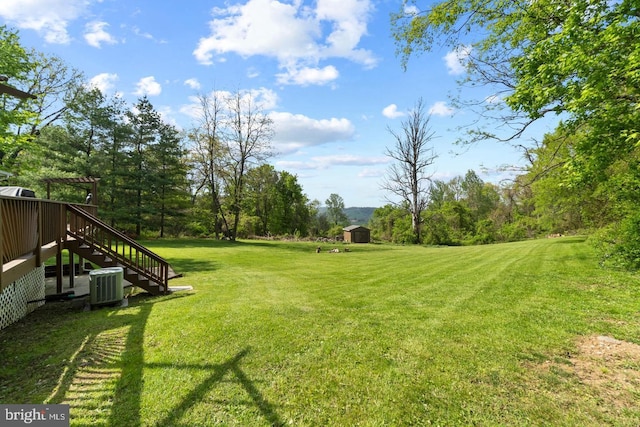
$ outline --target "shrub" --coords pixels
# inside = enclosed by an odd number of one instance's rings
[[[627,270],[636,270],[640,269],[640,213],[635,213],[624,219],[599,230],[591,236],[590,241],[599,253],[601,264],[608,267],[621,268]]]

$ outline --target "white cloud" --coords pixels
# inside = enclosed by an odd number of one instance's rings
[[[358,173],[358,177],[365,178],[377,178],[385,176],[385,172],[384,170],[368,168],[364,169]]]
[[[155,81],[155,76],[149,76],[140,79],[136,85],[136,90],[133,94],[140,96],[146,95],[149,96],[156,96],[160,94],[162,90],[161,85]]]
[[[430,107],[429,111],[429,115],[430,114],[437,116],[450,116],[454,114],[455,111],[456,110],[446,105],[446,103],[442,101],[438,101]]]
[[[185,79],[184,84],[192,89],[197,90],[201,88],[201,85],[197,78],[190,78],[186,80]]]
[[[291,84],[303,86],[314,85],[324,85],[337,79],[339,75],[338,70],[333,66],[330,65],[323,68],[315,68],[305,67],[301,69],[288,70],[286,73],[277,74],[278,83],[283,84]]]
[[[115,83],[118,79],[118,75],[109,73],[102,73],[95,76],[89,80],[88,86],[90,87],[99,89],[104,95],[111,91],[115,87]]]
[[[252,79],[260,76],[260,71],[257,69],[253,67],[252,67],[248,69],[246,74],[248,78]]]
[[[342,155],[316,156],[304,161],[280,161],[276,162],[277,166],[290,169],[305,170],[310,170],[327,169],[334,166],[371,166],[388,164],[389,161],[387,157],[377,156],[379,157],[371,156],[373,157],[347,154]],[[375,175],[367,175],[371,176]]]
[[[421,12],[420,11],[417,6],[413,5],[404,5],[404,7],[403,11],[405,15],[410,16],[414,16],[419,14]]]
[[[369,0],[317,0],[316,18],[321,22],[328,21],[332,26],[332,31],[325,40],[329,45],[324,55],[331,57],[338,57],[347,58],[371,68],[378,62],[369,51],[357,48],[361,38],[367,34],[367,21],[374,7]]]
[[[251,102],[253,110],[259,109],[265,112],[273,109],[277,106],[278,100],[278,96],[273,90],[265,88],[257,88],[259,89],[243,90],[238,91],[241,97],[241,103],[245,104]],[[201,104],[198,96],[189,96],[190,103],[182,106],[180,112],[194,119],[199,119],[202,113]],[[216,97],[219,101],[223,103],[227,100],[235,98],[235,94],[227,91],[214,91],[206,96],[213,98]]]
[[[136,36],[144,38],[151,40],[154,40],[154,37],[150,33],[142,31],[139,27],[135,26],[133,26],[132,29],[133,32]]]
[[[271,110],[277,107],[278,100],[278,96],[276,92],[270,89],[269,89],[263,87],[258,89],[244,90],[240,91],[240,92],[246,102],[249,98],[254,105],[254,106],[258,106],[262,111]]]
[[[313,45],[313,39],[309,33],[319,31],[318,27],[310,17],[298,17],[298,6],[294,4],[288,4],[267,0],[250,0],[245,4],[213,9],[214,18],[210,23],[211,36],[201,38],[194,52],[196,59],[203,64],[211,64],[213,55],[233,52],[242,56],[263,55],[283,58],[304,56],[306,51],[305,46]]]
[[[167,44],[166,40],[160,39],[156,39],[152,33],[146,32],[142,30],[138,27],[137,26],[133,26],[132,25],[131,30],[135,36],[149,40],[153,41],[159,44]]]
[[[367,26],[373,7],[370,0],[318,0],[314,8],[299,1],[284,3],[277,0],[248,0],[243,4],[237,4],[222,8],[213,8],[213,18],[209,23],[211,35],[201,38],[193,54],[201,64],[212,64],[214,59],[231,52],[244,57],[260,55],[277,59],[279,66],[286,72],[278,77],[288,84],[313,84],[324,83],[337,77],[337,70],[333,66],[321,68],[317,65],[322,61],[333,58],[344,58],[361,64],[369,68],[374,67],[378,61],[371,52],[357,47],[367,32]]]
[[[179,110],[183,114],[193,119],[200,119],[202,114],[202,109],[200,105],[200,102],[197,96],[189,96],[188,98],[190,102],[189,104],[182,105]]]
[[[172,125],[178,129],[182,129],[175,119],[173,109],[169,106],[157,106],[159,107],[154,107],[161,117],[163,122]]]
[[[319,119],[313,119],[303,115],[284,112],[272,112],[269,116],[273,120],[275,135],[273,142],[277,150],[281,153],[290,153],[298,150],[304,147],[315,146],[338,141],[345,141],[353,138],[355,131],[354,125],[349,120],[344,118]]]
[[[67,31],[68,24],[82,15],[89,3],[87,0],[2,0],[0,3],[0,15],[8,24],[13,25],[20,29],[25,29],[34,30],[45,37],[46,42],[56,44],[66,44],[70,42],[71,38]]]
[[[86,41],[89,45],[97,48],[101,48],[102,43],[112,44],[116,44],[117,40],[105,30],[109,25],[108,23],[100,21],[93,21],[85,25],[85,32],[84,37]]]
[[[398,108],[396,104],[391,104],[389,105],[383,109],[382,113],[385,117],[393,119],[396,118],[401,117],[405,115],[405,113],[401,112],[400,112],[396,109]]]
[[[448,52],[443,59],[445,60],[446,65],[448,69],[448,73],[452,75],[459,75],[463,74],[466,70],[467,59],[472,51],[472,47],[468,45],[461,45],[452,51]]]

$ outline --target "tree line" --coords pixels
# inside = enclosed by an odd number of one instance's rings
[[[428,170],[438,160],[429,143],[434,136],[420,100],[400,129],[389,129],[391,143],[387,152],[392,164],[380,191],[391,196],[390,203],[376,210],[369,224],[373,238],[401,243],[442,244],[492,243],[573,232],[588,232],[607,263],[628,268],[640,268],[640,162],[639,99],[640,77],[640,9],[634,0],[558,0],[451,0],[434,2],[426,10],[408,2],[392,19],[392,33],[405,68],[413,56],[443,45],[453,48],[463,58],[467,72],[461,84],[492,89],[492,96],[480,100],[457,97],[455,105],[477,111],[493,128],[475,127],[461,135],[461,144],[493,139],[518,147],[525,131],[543,117],[556,116],[561,119],[555,131],[528,145],[519,145],[528,163],[511,182],[498,184],[483,182],[474,170],[448,181],[435,180]],[[101,177],[100,215],[113,225],[133,235],[186,235],[234,238],[255,235],[321,236],[338,234],[346,219],[339,214],[345,203],[334,193],[324,202],[332,208],[320,214],[320,201],[308,199],[296,176],[270,166],[272,123],[250,91],[214,92],[199,97],[199,122],[184,132],[167,123],[144,96],[133,107],[85,86],[82,74],[59,59],[22,48],[17,32],[0,26],[0,74],[8,77],[10,83],[37,96],[33,101],[0,96],[0,167],[13,174],[13,183],[32,187],[44,177],[77,176]],[[55,196],[68,201],[81,201],[76,189],[57,188]],[[498,134],[495,129],[512,129]]]
[[[143,96],[132,106],[116,95],[110,97],[87,85],[81,72],[68,66],[59,58],[27,50],[20,45],[18,33],[0,26],[0,56],[7,61],[0,63],[0,75],[6,76],[9,84],[21,87],[36,97],[25,101],[0,94],[0,169],[13,174],[8,182],[33,189],[41,196],[45,191],[44,180],[48,178],[81,177],[99,178],[99,194],[93,196],[98,203],[100,217],[114,227],[134,237],[195,236],[235,239],[239,237],[275,235],[310,236],[339,235],[346,219],[343,213],[344,201],[335,193],[326,200],[327,213],[320,213],[321,202],[307,198],[296,176],[286,171],[279,171],[267,162],[271,156],[272,122],[251,91],[216,91],[198,96],[197,119],[190,129],[182,130],[164,120],[148,98]],[[52,199],[83,203],[89,189],[60,185],[50,188]]]
[[[593,232],[591,238],[600,252],[603,263],[625,268],[640,269],[640,129],[640,4],[635,0],[536,0],[439,0],[424,7],[418,2],[406,2],[392,18],[392,31],[403,66],[407,67],[412,57],[444,46],[459,54],[467,71],[461,82],[464,87],[485,88],[483,100],[466,96],[474,91],[461,91],[455,100],[456,105],[477,111],[487,125],[473,128],[463,136],[465,144],[491,139],[521,147],[529,163],[514,185],[513,190],[528,216],[524,221],[541,230],[575,230],[586,227]],[[521,145],[520,138],[535,123],[545,117],[555,117],[560,122],[554,132],[531,144]]]

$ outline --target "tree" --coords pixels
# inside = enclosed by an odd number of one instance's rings
[[[275,234],[289,234],[307,236],[311,217],[308,198],[303,192],[301,185],[297,182],[297,177],[285,171],[278,172],[278,177],[275,187],[273,209],[271,217],[271,228]]]
[[[222,178],[226,153],[223,146],[225,124],[224,115],[225,100],[220,92],[214,91],[210,96],[198,95],[199,104],[199,121],[195,128],[190,132],[189,138],[194,143],[191,155],[194,175],[194,199],[203,190],[208,202],[210,223],[206,225],[218,239],[222,230],[222,226],[229,228],[222,206],[221,198],[223,183]]]
[[[419,99],[414,109],[410,112],[408,120],[402,122],[400,133],[389,129],[389,131],[395,140],[393,148],[387,148],[386,153],[394,162],[389,169],[382,188],[400,199],[400,203],[406,205],[411,215],[411,222],[414,239],[414,243],[422,243],[421,226],[422,222],[421,213],[426,208],[429,198],[429,185],[430,177],[428,169],[434,162],[437,157],[433,148],[430,144],[436,135],[429,127],[430,116],[425,113],[423,101]]]
[[[605,1],[601,0],[448,0],[437,2],[428,10],[418,13],[405,9],[393,17],[394,33],[405,66],[409,57],[418,52],[430,50],[441,42],[455,48],[465,47],[468,74],[465,81],[475,86],[489,85],[496,95],[492,99],[505,102],[481,103],[482,113],[489,115],[494,108],[499,107],[499,122],[488,122],[495,128],[513,126],[516,130],[505,137],[480,129],[476,130],[474,139],[498,138],[515,142],[532,123],[548,115],[562,115],[563,121],[558,129],[566,135],[580,135],[567,164],[564,185],[602,183],[613,203],[612,209],[620,214],[622,219],[635,217],[639,192],[631,190],[640,183],[639,153],[640,93],[640,52],[638,38],[640,31],[640,9],[636,0]],[[635,229],[635,222],[631,220],[629,230]],[[529,155],[531,147],[524,147]]]
[[[400,12],[393,17],[394,35],[405,65],[411,55],[433,49],[440,41],[454,48],[466,47],[467,82],[476,86],[489,85],[504,103],[481,103],[484,113],[500,104],[510,112],[499,120],[504,123],[517,116],[523,119],[508,139],[516,138],[534,121],[549,114],[564,114],[566,127],[575,130],[589,126],[589,135],[578,148],[576,158],[584,161],[583,173],[599,171],[631,151],[640,138],[637,126],[640,111],[636,108],[640,95],[638,69],[640,63],[637,38],[640,27],[638,3],[633,0],[609,1],[595,0],[541,0],[533,2],[526,0],[448,0],[438,2],[422,13]],[[477,132],[478,137],[497,137],[493,132]]]
[[[334,226],[342,226],[347,225],[348,219],[344,211],[345,206],[343,198],[337,194],[332,193],[329,197],[325,202],[327,209],[327,217],[330,223]]]
[[[273,222],[273,218],[276,200],[276,188],[279,178],[279,174],[272,165],[264,164],[249,171],[247,175],[246,184],[245,210],[249,215],[257,217],[259,222],[258,226],[254,233],[263,236],[269,233],[278,233],[278,231],[271,230],[270,226]]]
[[[21,80],[26,92],[32,94],[35,98],[27,103],[31,119],[21,123],[14,123],[14,130],[16,137],[35,142],[42,131],[61,120],[65,112],[76,103],[77,97],[82,95],[86,92],[82,84],[83,75],[78,70],[71,68],[56,56],[51,56],[31,50],[28,54],[32,64],[27,73]],[[17,158],[27,150],[37,149],[34,145],[28,144],[24,146],[17,145],[11,154],[11,158]],[[14,106],[14,110],[22,106],[25,102],[21,101]]]
[[[64,107],[63,117],[69,140],[59,142],[56,152],[59,157],[59,169],[72,171],[81,176],[100,176],[103,167],[102,160],[99,155],[113,126],[113,117],[106,98],[98,89],[92,89],[80,88],[73,101],[69,100],[69,104]]]
[[[103,155],[101,164],[100,199],[99,211],[102,217],[113,227],[126,223],[130,216],[130,206],[127,198],[123,191],[129,179],[129,165],[126,147],[132,136],[133,130],[131,123],[125,120],[128,108],[122,99],[113,96],[105,105],[107,117],[107,130],[102,148]]]
[[[425,243],[441,245],[448,245],[461,244],[472,230],[471,212],[463,196],[462,181],[461,177],[456,177],[448,182],[433,180],[430,186],[430,200],[423,214],[426,224],[423,233],[423,239]]]
[[[540,228],[544,233],[564,233],[571,230],[577,230],[587,227],[601,227],[616,219],[618,214],[611,209],[611,201],[608,193],[598,181],[576,181],[571,178],[573,158],[575,148],[581,137],[579,133],[568,135],[558,129],[555,133],[546,135],[540,145],[531,151],[534,160],[523,177],[529,184],[533,192],[533,197],[535,204],[534,214]]]
[[[158,140],[153,150],[149,153],[148,162],[154,173],[148,182],[150,186],[149,190],[153,196],[150,202],[152,215],[157,217],[157,225],[160,238],[164,237],[165,229],[171,224],[174,230],[178,229],[176,219],[181,217],[181,213],[188,204],[188,196],[186,178],[187,173],[186,152],[182,145],[182,138],[179,131],[172,125],[165,123],[161,123],[158,129]]]
[[[296,176],[284,171],[276,171],[272,165],[264,164],[251,170],[247,173],[243,212],[243,219],[246,229],[251,226],[252,230],[244,230],[245,235],[248,231],[253,234],[266,235],[270,234],[277,235],[307,235],[309,229],[311,218],[310,206],[307,197],[303,192]]]
[[[223,175],[229,200],[229,209],[233,218],[232,227],[228,232],[230,240],[235,240],[238,226],[240,219],[244,195],[246,175],[251,167],[260,164],[270,156],[271,140],[273,136],[272,120],[263,113],[261,107],[257,104],[252,93],[239,91],[228,96],[227,101],[228,118],[227,124],[228,130],[224,139],[225,164]]]
[[[310,235],[315,236],[325,236],[331,227],[331,225],[329,221],[326,213],[320,213],[320,209],[321,203],[319,200],[315,199],[307,204],[311,220],[310,221]]]
[[[106,99],[99,90],[82,88],[74,101],[65,106],[57,125],[52,123],[42,129],[38,137],[38,143],[41,148],[41,153],[29,149],[28,157],[35,160],[35,156],[39,156],[40,160],[35,163],[39,165],[38,171],[30,172],[33,181],[39,181],[44,178],[59,177],[100,177],[108,172],[105,149],[108,145],[110,131],[114,126],[112,113]],[[56,186],[52,193],[53,197],[60,200],[83,203],[87,194],[69,186]],[[106,189],[104,181],[101,186],[101,190]]]
[[[500,201],[500,197],[499,192],[496,186],[490,183],[486,183],[479,177],[475,171],[469,170],[465,175],[461,185],[465,195],[465,201],[472,213],[474,222],[487,219],[492,211],[496,208]]]
[[[4,94],[0,98],[0,164],[3,168],[16,172],[15,165],[17,157],[24,149],[35,146],[33,136],[28,132],[20,132],[21,128],[34,126],[37,122],[37,116],[33,111],[32,100],[23,100]],[[25,92],[28,81],[28,75],[37,65],[32,55],[27,52],[21,44],[17,33],[9,30],[4,26],[0,26],[0,76],[6,77],[9,85],[19,87]]]
[[[375,209],[369,223],[373,240],[389,241],[395,243],[414,243],[414,237],[411,225],[411,216],[405,207],[388,204],[380,208]]]
[[[148,157],[157,143],[158,137],[158,132],[161,122],[160,116],[146,96],[138,100],[133,110],[126,114],[132,130],[131,138],[128,142],[128,156],[127,161],[130,168],[130,175],[126,182],[124,189],[129,201],[131,219],[135,235],[140,237],[144,215],[148,213],[148,182],[157,172],[149,168]]]
[[[78,70],[69,66],[59,57],[36,52],[30,53],[35,59],[36,65],[28,75],[29,92],[37,96],[33,104],[33,108],[38,117],[37,124],[33,124],[27,131],[34,136],[43,129],[59,121],[67,110],[73,106],[79,96],[83,96],[87,91],[84,85],[84,75]]]

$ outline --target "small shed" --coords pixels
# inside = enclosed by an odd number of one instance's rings
[[[350,243],[370,243],[370,230],[365,227],[357,225],[351,225],[343,229],[344,233],[344,241]]]

